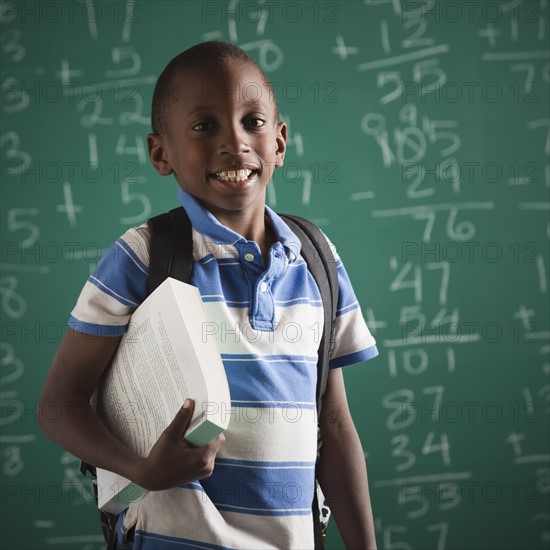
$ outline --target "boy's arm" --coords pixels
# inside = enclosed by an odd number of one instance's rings
[[[223,441],[221,435],[207,446],[199,448],[190,447],[182,438],[192,415],[192,407],[180,410],[170,425],[160,437],[146,459],[133,452],[112,435],[90,405],[89,400],[117,348],[120,338],[90,335],[69,329],[62,342],[54,359],[43,388],[37,412],[37,422],[45,434],[56,443],[89,464],[115,472],[137,483],[146,489],[155,490],[167,489],[186,482],[210,476],[214,459]]]
[[[320,420],[321,436],[323,441],[318,469],[318,478],[326,500],[333,514],[346,548],[350,550],[376,550],[376,542],[365,460],[361,443],[349,411],[341,367],[330,371],[324,396]]]

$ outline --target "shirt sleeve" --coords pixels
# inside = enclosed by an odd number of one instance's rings
[[[71,313],[68,325],[76,331],[103,336],[116,336],[126,332],[131,315],[147,295],[147,282],[149,267],[149,256],[150,234],[148,226],[144,224],[137,228],[131,228],[125,233],[103,254],[94,271],[87,280]]]
[[[357,363],[376,357],[378,353],[375,339],[371,334],[363,317],[360,306],[344,266],[331,241],[327,238],[335,260],[338,276],[339,293],[335,324],[335,337],[334,346],[331,353],[329,366],[331,369],[338,368]]]

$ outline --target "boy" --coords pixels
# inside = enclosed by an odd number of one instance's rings
[[[119,473],[151,491],[119,515],[117,534],[120,547],[147,548],[314,548],[312,503],[315,480],[316,439],[315,394],[317,371],[318,330],[323,323],[322,304],[317,286],[300,255],[300,242],[281,219],[265,205],[266,187],[276,167],[283,165],[288,128],[280,120],[272,88],[259,66],[242,49],[227,43],[213,42],[196,45],[173,59],[160,76],[153,95],[152,132],[148,137],[149,158],[160,175],[173,174],[180,187],[179,196],[193,225],[194,259],[191,283],[198,287],[211,320],[221,329],[218,341],[233,398],[229,430],[204,448],[193,448],[182,439],[193,412],[188,400],[146,458],[136,455],[114,438],[91,410],[88,401],[127,326],[131,313],[146,297],[150,234],[146,225],[128,230],[107,252],[84,287],[71,317],[69,331],[58,350],[41,397],[41,408],[54,401],[68,410],[55,425],[40,424],[50,438],[88,463]],[[348,409],[341,367],[376,356],[377,352],[341,262],[337,259],[340,292],[334,350],[323,405],[320,423],[323,444],[317,476],[347,548],[376,548],[364,455]]]

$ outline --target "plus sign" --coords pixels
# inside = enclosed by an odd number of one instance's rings
[[[72,194],[71,185],[69,182],[64,182],[64,195],[65,203],[57,206],[56,208],[57,212],[64,212],[66,213],[71,227],[75,227],[77,224],[76,218],[76,214],[82,212],[82,207],[80,206],[74,205]]]
[[[68,59],[62,59],[61,62],[61,70],[55,74],[61,78],[63,85],[70,85],[71,77],[75,77],[83,75],[83,70],[70,70],[70,65]]]
[[[517,312],[513,314],[515,319],[520,319],[523,324],[524,328],[527,329],[531,328],[532,324],[531,323],[531,317],[535,317],[535,310],[531,309],[528,310],[524,305],[520,305]]]
[[[372,308],[367,308],[366,312],[367,322],[369,329],[372,333],[376,333],[377,328],[387,328],[387,322],[381,321],[377,321],[373,312]]]
[[[525,435],[523,434],[519,434],[515,432],[511,431],[509,435],[505,440],[506,443],[511,443],[513,447],[515,455],[517,456],[522,454],[522,451],[520,443],[525,437]]]
[[[491,47],[496,47],[496,37],[501,33],[495,29],[492,23],[488,23],[485,29],[481,29],[477,32],[479,36],[488,39],[488,42]]]
[[[357,54],[359,50],[357,47],[346,47],[342,35],[337,35],[336,38],[337,45],[331,50],[333,54],[338,54],[342,60],[347,60],[349,54]]]

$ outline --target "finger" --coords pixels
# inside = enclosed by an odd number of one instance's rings
[[[170,424],[165,430],[164,433],[169,437],[176,440],[181,440],[183,437],[192,418],[194,409],[194,401],[191,399],[186,399],[183,407],[178,410],[174,418]]]
[[[211,441],[210,445],[213,449],[216,454],[217,454],[225,442],[225,437],[223,433],[221,433],[221,434]]]

